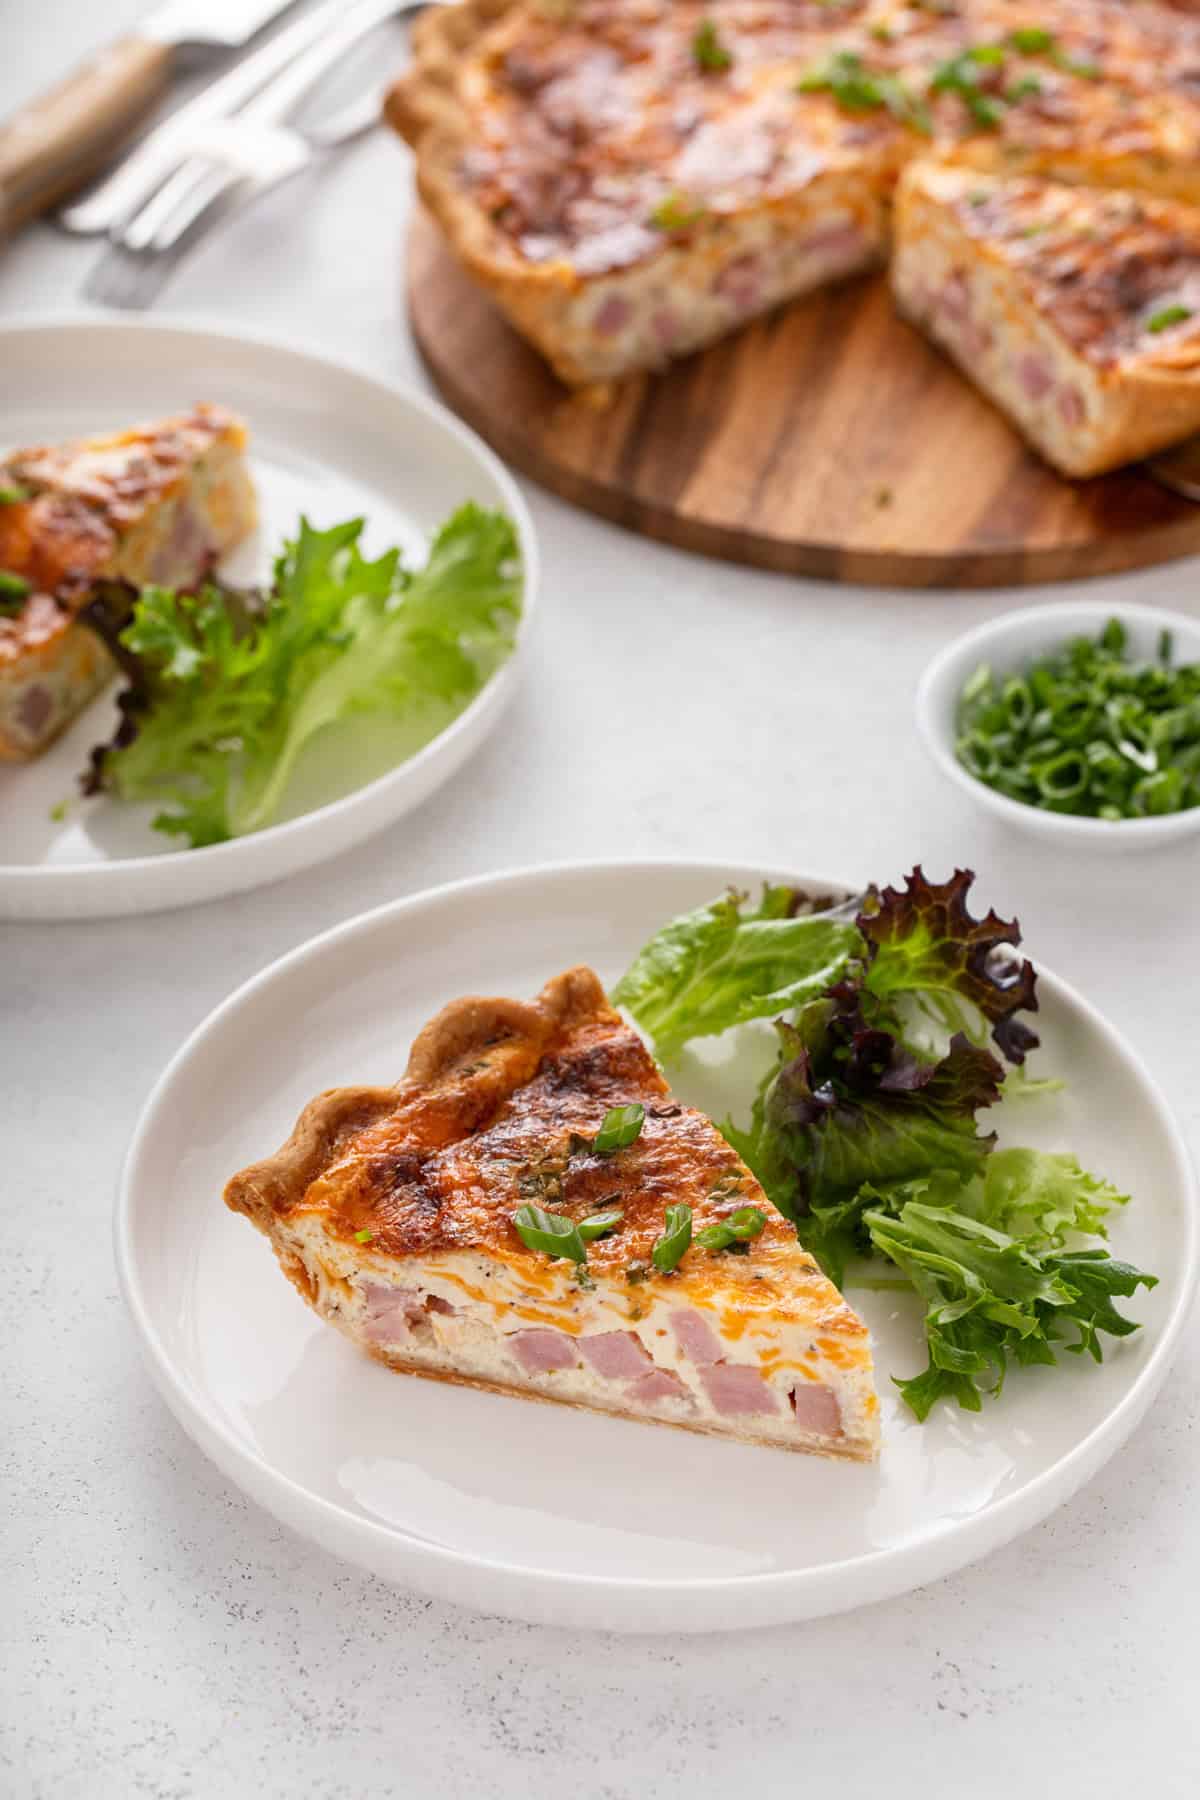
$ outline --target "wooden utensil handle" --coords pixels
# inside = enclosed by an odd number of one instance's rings
[[[106,49],[57,86],[32,102],[0,129],[0,237],[52,205],[90,178],[131,132],[167,86],[172,47],[130,35]]]

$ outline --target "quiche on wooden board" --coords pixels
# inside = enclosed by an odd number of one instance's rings
[[[246,430],[241,421],[223,407],[199,405],[190,412],[107,436],[12,452],[0,462],[0,759],[21,761],[35,756],[56,737],[115,671],[101,640],[78,617],[100,581],[189,588],[209,574],[219,558],[243,538],[256,523],[257,502],[245,459]]]
[[[419,191],[465,265],[568,384],[596,388],[716,341],[754,316],[824,284],[884,262],[889,254],[893,195],[903,168],[918,160],[972,167],[987,175],[1101,186],[1200,204],[1200,22],[1155,0],[719,0],[466,0],[425,14],[414,30],[415,62],[390,91],[387,114],[416,150]]]
[[[404,1078],[394,1087],[333,1089],[308,1105],[284,1149],[231,1178],[224,1199],[268,1236],[284,1272],[312,1307],[367,1353],[398,1371],[794,1450],[870,1461],[878,1454],[878,1408],[867,1329],[766,1199],[757,1181],[706,1117],[675,1100],[638,1034],[611,1007],[595,974],[581,966],[552,979],[534,1002],[468,998],[449,1005],[417,1036]]]

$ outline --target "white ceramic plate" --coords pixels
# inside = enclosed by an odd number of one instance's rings
[[[270,881],[338,853],[405,814],[453,774],[492,729],[514,687],[536,600],[538,567],[532,524],[515,484],[492,453],[442,407],[416,394],[300,348],[198,327],[89,319],[85,322],[19,323],[0,327],[0,448],[97,432],[182,409],[202,398],[227,403],[247,419],[262,516],[259,530],[224,565],[232,580],[260,580],[303,510],[317,526],[361,514],[368,520],[363,545],[372,554],[395,543],[419,558],[437,526],[465,499],[506,509],[518,525],[525,570],[524,615],[516,651],[457,720],[405,762],[401,734],[374,722],[315,741],[289,787],[284,821],[259,833],[200,850],[182,849],[149,827],[152,810],[72,798],[89,749],[107,734],[113,710],[112,696],[101,696],[46,755],[26,767],[0,766],[0,918],[75,918],[143,912],[205,900]],[[67,800],[64,819],[51,814]]]
[[[1196,1273],[1197,1201],[1189,1156],[1164,1101],[1135,1055],[1081,997],[1043,972],[1039,1021],[1046,1065],[1071,1075],[1064,1097],[1025,1102],[999,1121],[1003,1139],[1074,1150],[1137,1196],[1113,1232],[1115,1249],[1161,1275],[1160,1287],[1129,1304],[1146,1328],[1110,1351],[1102,1367],[1068,1356],[1060,1369],[1013,1371],[1004,1395],[976,1416],[944,1407],[922,1427],[899,1404],[887,1377],[923,1366],[917,1315],[894,1294],[850,1290],[875,1332],[886,1447],[879,1467],[846,1466],[399,1376],[364,1358],[309,1311],[279,1272],[264,1240],[220,1203],[225,1177],[282,1142],[304,1102],[327,1085],[395,1080],[416,1029],[449,998],[473,991],[531,996],[551,973],[586,959],[610,982],[664,919],[762,871],[669,863],[537,869],[436,890],[357,918],[283,958],[232,996],[186,1043],[152,1093],[128,1155],[116,1217],[116,1251],[123,1289],[157,1385],[185,1428],[233,1481],[292,1527],[385,1578],[485,1610],[574,1627],[690,1631],[761,1625],[842,1610],[912,1588],[978,1557],[1048,1514],[1114,1454],[1153,1399],[1173,1354]],[[690,1059],[675,1083],[710,1112],[738,1105],[755,1075]]]

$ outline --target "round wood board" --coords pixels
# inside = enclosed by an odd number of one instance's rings
[[[409,305],[416,342],[444,398],[509,463],[568,500],[630,528],[697,552],[796,574],[884,585],[975,587],[1074,578],[1144,566],[1200,551],[1200,507],[1169,492],[1137,468],[1079,484],[1060,478],[1030,452],[1000,414],[893,311],[883,278],[862,278],[799,301],[659,375],[633,377],[616,389],[612,405],[603,408],[565,389],[462,269],[431,219],[418,211],[408,246]]]

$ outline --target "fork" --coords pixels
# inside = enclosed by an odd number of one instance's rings
[[[302,52],[230,117],[202,119],[176,137],[172,145],[175,165],[139,208],[112,228],[112,247],[98,260],[85,285],[86,294],[105,305],[134,310],[150,305],[178,265],[210,229],[233,210],[308,167],[318,155],[363,134],[379,120],[379,104],[375,94],[350,104],[308,132],[284,123],[322,77],[379,24],[401,13],[417,10],[426,0],[359,0],[332,32]]]

